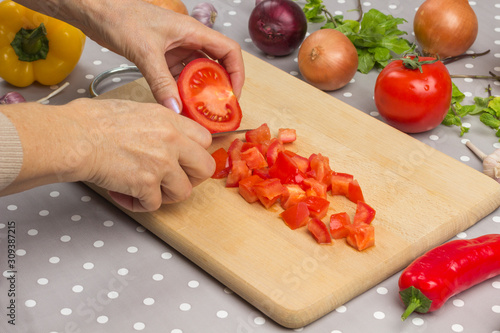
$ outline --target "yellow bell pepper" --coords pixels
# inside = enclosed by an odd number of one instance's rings
[[[71,73],[79,60],[84,48],[86,37],[80,30],[66,23],[31,10],[10,0],[4,0],[0,5],[0,77],[11,84],[18,87],[26,87],[36,81],[44,85],[54,85],[59,83]]]

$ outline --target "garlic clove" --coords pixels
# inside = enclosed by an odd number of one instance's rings
[[[212,28],[216,20],[218,13],[215,7],[210,3],[206,2],[203,2],[198,4],[192,9],[191,16],[208,27]]]
[[[0,104],[14,104],[26,102],[25,98],[19,93],[17,92],[10,92],[0,97]]]
[[[497,149],[491,154],[486,157],[483,161],[483,172],[487,175],[491,177],[496,180],[500,183],[500,149]]]

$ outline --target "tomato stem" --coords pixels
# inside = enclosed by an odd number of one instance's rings
[[[438,61],[440,59],[436,59],[421,61],[420,60],[418,55],[414,56],[416,57],[406,57],[399,59],[403,61],[403,64],[406,68],[414,70],[419,69],[420,72],[423,73],[422,65],[428,64],[432,64]]]
[[[488,54],[491,51],[489,50],[479,53],[471,53],[469,54],[465,53],[454,57],[450,57],[445,59],[442,61],[444,64],[448,64],[464,58],[470,57],[474,59],[475,58],[484,55]]]

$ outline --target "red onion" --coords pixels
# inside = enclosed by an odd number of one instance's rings
[[[14,104],[26,102],[25,98],[19,93],[17,92],[10,92],[4,95],[5,96],[0,97],[0,104]]]
[[[195,6],[191,12],[191,16],[199,21],[208,27],[212,28],[214,24],[217,17],[218,13],[215,7],[210,3],[206,2],[202,2]]]
[[[288,55],[298,48],[300,44],[304,39],[307,29],[307,20],[302,9],[298,4],[291,0],[266,0],[259,3],[253,10],[250,16],[248,25],[250,36],[254,44],[261,50],[269,55],[280,56]]]

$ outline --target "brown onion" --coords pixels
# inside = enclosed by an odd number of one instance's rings
[[[476,15],[467,0],[426,0],[419,8],[416,13],[414,20],[414,33],[423,55],[435,57],[439,56],[442,59],[460,55],[467,51],[473,44],[478,34],[478,23]]]
[[[322,29],[314,32],[306,38],[300,47],[298,55],[298,64],[300,72],[306,81],[312,85],[322,90],[329,91],[341,88],[347,84],[354,76],[358,67],[358,55],[355,47],[349,39],[342,33],[333,29]]]
[[[179,13],[188,15],[188,11],[184,3],[180,0],[142,0],[147,2],[158,6],[167,9],[172,10]]]

